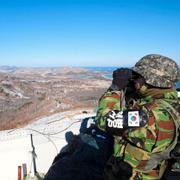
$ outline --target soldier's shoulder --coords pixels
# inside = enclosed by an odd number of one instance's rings
[[[117,96],[121,96],[122,92],[123,91],[113,90],[114,91],[110,90],[112,91],[109,90],[105,92],[103,96],[112,96],[116,97]]]

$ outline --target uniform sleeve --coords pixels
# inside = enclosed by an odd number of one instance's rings
[[[137,130],[131,131],[130,131],[128,136],[131,142],[135,144],[139,147],[149,152],[160,152],[166,149],[171,143],[174,137],[174,135],[175,127],[174,122],[169,113],[166,113],[162,108],[156,107],[149,111],[149,113],[147,109],[148,117],[148,125],[145,127],[135,129]]]
[[[97,114],[96,117],[96,121],[98,128],[104,131],[106,130],[106,122],[104,117],[105,117],[107,113],[113,110],[120,110],[120,103],[121,103],[120,101],[122,93],[121,91],[109,91],[107,92],[101,97],[99,101]]]
[[[165,150],[172,142],[174,138],[175,132],[175,124],[173,119],[171,115],[162,107],[158,107],[153,110],[154,117],[155,115],[157,130],[157,136],[156,143],[153,150],[155,152],[159,152]]]
[[[154,115],[150,112],[147,111],[147,108],[146,111],[148,119],[148,124],[143,127],[137,128],[130,130],[129,130],[128,134],[128,138],[132,143],[148,152],[152,152],[153,149],[155,144],[156,144],[157,136],[157,127]],[[144,110],[146,109],[144,108],[143,108]]]

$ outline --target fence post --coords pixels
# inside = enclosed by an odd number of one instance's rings
[[[18,180],[22,180],[22,170],[21,166],[18,166]]]
[[[22,164],[23,176],[23,178],[26,178],[27,174],[27,166],[24,162],[24,164]]]

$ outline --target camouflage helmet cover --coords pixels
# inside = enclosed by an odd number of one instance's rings
[[[154,54],[149,55],[145,56],[137,62],[133,68],[133,70],[145,78],[147,84],[149,84],[156,87],[160,87],[164,88],[173,87],[178,80],[180,76],[178,65],[177,66],[176,62],[167,57],[160,55]]]

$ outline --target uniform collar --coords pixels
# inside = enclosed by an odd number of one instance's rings
[[[162,99],[160,98],[168,99],[177,100],[178,98],[178,94],[176,90],[172,89],[168,89],[154,88],[146,88],[148,87],[144,85],[144,87],[143,85],[139,91],[140,96],[141,96],[146,99],[146,98],[148,99],[152,98],[150,99]]]

